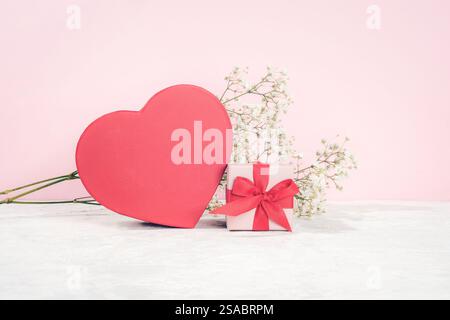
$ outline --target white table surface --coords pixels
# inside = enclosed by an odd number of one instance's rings
[[[0,205],[0,299],[201,299],[331,299],[352,298],[359,299],[426,298],[450,299],[450,203],[390,202],[352,202],[330,204],[327,214],[295,220],[295,233],[277,232],[230,232],[226,230],[223,217],[203,217],[195,229],[174,229],[147,224],[115,214],[101,207],[82,205]]]

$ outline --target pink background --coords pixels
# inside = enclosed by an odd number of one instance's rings
[[[318,147],[321,137],[331,138],[338,133],[352,138],[350,145],[358,160],[359,168],[346,182],[344,192],[330,194],[333,199],[393,199],[450,200],[450,155],[448,139],[450,135],[450,1],[376,1],[382,11],[381,31],[366,28],[366,10],[372,1],[219,1],[62,1],[2,1],[0,9],[0,98],[0,189],[51,176],[67,173],[75,169],[74,151],[78,137],[87,124],[102,114],[118,109],[139,109],[156,91],[176,83],[193,83],[218,94],[224,87],[223,77],[236,65],[248,67],[255,78],[269,65],[286,69],[290,77],[290,91],[295,103],[284,122],[296,139],[298,148],[308,159]],[[70,198],[85,194],[79,180],[40,194],[39,198]],[[81,30],[68,30],[66,9],[71,3],[81,7]]]

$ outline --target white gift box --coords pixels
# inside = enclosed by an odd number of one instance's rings
[[[269,174],[269,179],[266,191],[270,190],[276,184],[284,180],[293,178],[294,170],[293,166],[289,165],[275,165],[271,164],[269,168],[261,168],[266,171],[261,174]],[[253,224],[256,208],[236,216],[226,216],[227,229],[231,231],[249,231],[253,230]],[[253,164],[228,164],[227,175],[227,194],[230,195],[234,182],[237,177],[243,177],[253,181]],[[287,219],[292,230],[293,210],[291,204],[289,208],[283,208]],[[272,221],[269,218],[269,231],[287,231],[285,228]],[[293,198],[291,203],[293,204]]]

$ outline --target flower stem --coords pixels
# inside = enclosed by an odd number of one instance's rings
[[[0,201],[0,204],[9,203],[20,203],[24,204],[29,203],[37,203],[34,201],[15,201],[18,199],[35,192],[51,186],[62,182],[70,180],[79,179],[78,171],[74,171],[69,174],[52,178],[47,179],[32,183],[19,187],[14,188],[3,191],[1,194],[7,194],[11,192],[20,190],[24,189],[28,187],[39,185],[39,186],[30,190],[26,191],[14,196]],[[59,201],[55,202],[51,201],[45,203],[70,203],[74,202],[79,203],[90,203],[94,200],[88,200],[80,201],[77,199],[73,199],[75,200]]]
[[[62,175],[64,176],[60,176],[47,179],[35,182],[21,186],[13,188],[14,189],[8,189],[0,192],[0,195],[4,195],[20,190],[36,185],[51,181],[61,179],[66,177],[69,175]]]
[[[74,200],[70,200],[52,201],[14,201],[14,200],[8,203],[21,204],[59,204],[76,203],[94,205],[100,205],[99,203],[94,200],[77,201],[75,198]]]

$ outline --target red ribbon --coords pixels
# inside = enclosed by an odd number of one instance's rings
[[[236,177],[234,181],[232,189],[227,195],[227,204],[211,212],[214,214],[222,214],[230,216],[236,216],[245,213],[252,209],[256,208],[253,224],[253,230],[258,231],[262,231],[269,230],[269,219],[276,223],[287,230],[292,231],[283,208],[293,208],[293,196],[299,192],[298,187],[292,179],[287,179],[280,182],[275,185],[268,191],[266,190],[269,180],[269,164],[257,163],[253,165],[253,181],[243,177]]]

